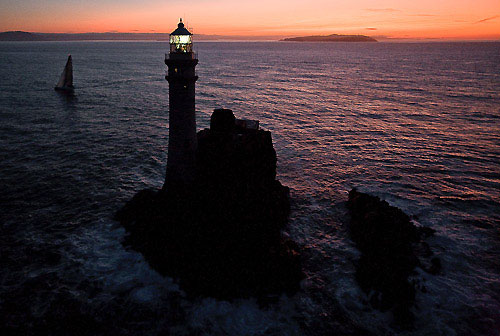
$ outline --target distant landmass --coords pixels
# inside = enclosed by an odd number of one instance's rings
[[[10,31],[6,32],[0,32],[0,41],[85,41],[108,40],[112,41],[116,40],[121,41],[169,41],[169,33],[154,32],[146,33],[133,32],[129,33],[113,32],[95,33],[91,32],[87,33],[38,33],[19,31]],[[282,36],[241,36],[219,35],[212,35],[196,34],[196,40],[215,41],[243,41],[264,40],[275,41],[284,37]]]
[[[27,32],[19,31],[10,31],[6,32],[1,32],[0,35],[0,41],[41,41],[45,40],[43,36],[40,35]]]
[[[0,41],[75,41],[98,40],[169,40],[169,33],[122,33],[116,32],[94,33],[35,33],[19,31],[9,31],[7,32],[0,32]]]
[[[142,41],[146,40],[159,41],[169,41],[169,33],[161,33],[157,32],[145,33],[124,33],[118,32],[90,33],[38,33],[19,31],[9,31],[5,32],[0,32],[0,41],[78,41],[101,40],[133,40]],[[280,39],[284,36],[237,36],[215,35],[209,35],[197,34],[195,39],[200,40],[214,41],[218,40],[223,41],[240,40],[272,40],[309,42],[378,42],[374,38],[362,35],[342,35],[334,34],[326,36],[309,36],[288,38]]]
[[[319,35],[313,36],[296,37],[283,39],[280,41],[286,41],[309,42],[378,42],[377,40],[371,37],[363,35],[348,35],[330,34],[332,35],[322,36]]]

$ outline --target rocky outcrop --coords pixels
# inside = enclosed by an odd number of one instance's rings
[[[414,268],[419,267],[432,274],[438,273],[441,267],[440,260],[434,256],[424,239],[434,234],[434,230],[426,227],[416,227],[411,221],[408,215],[398,208],[391,206],[386,202],[377,197],[366,194],[353,189],[349,193],[347,206],[350,212],[351,218],[349,229],[352,238],[362,254],[356,265],[356,278],[359,285],[366,293],[370,293],[370,302],[372,306],[383,311],[392,309],[396,322],[401,325],[411,326],[413,319],[410,309],[414,303],[417,283],[409,280],[410,275],[414,273]]]
[[[207,295],[225,299],[229,298],[249,296],[267,297],[284,292],[292,293],[298,290],[302,275],[299,257],[299,248],[293,241],[283,238],[281,232],[287,223],[289,211],[288,189],[276,180],[276,154],[273,146],[270,132],[238,126],[246,123],[237,123],[231,110],[220,110],[213,112],[210,128],[198,132],[197,169],[195,185],[179,190],[144,190],[138,193],[115,216],[125,227],[129,233],[126,243],[143,254],[152,266],[163,274],[179,279],[181,287],[193,295]]]

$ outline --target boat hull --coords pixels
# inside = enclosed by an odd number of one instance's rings
[[[54,89],[57,91],[62,92],[73,92],[74,90],[74,86],[68,86],[60,87],[56,86]]]

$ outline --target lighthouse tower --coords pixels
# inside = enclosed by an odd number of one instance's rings
[[[177,29],[170,34],[170,51],[165,58],[165,63],[168,67],[166,79],[169,83],[169,137],[166,182],[167,188],[182,188],[187,186],[195,179],[195,154],[197,147],[195,108],[195,83],[198,78],[195,73],[195,67],[198,61],[192,47],[192,35],[184,26],[181,18]]]

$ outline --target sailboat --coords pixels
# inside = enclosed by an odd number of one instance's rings
[[[72,58],[69,54],[67,62],[59,80],[59,81],[55,87],[55,90],[60,91],[72,92],[74,90],[73,81],[73,80]]]

